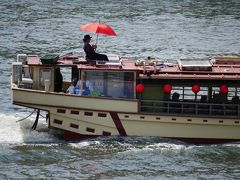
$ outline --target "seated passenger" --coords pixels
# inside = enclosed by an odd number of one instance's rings
[[[85,86],[86,84],[86,88],[88,88],[92,93],[94,91],[94,87],[93,82],[92,82],[88,80],[87,79]]]
[[[239,104],[240,100],[238,96],[233,96],[235,97],[232,97],[231,103],[234,104]]]
[[[81,89],[82,83],[82,81],[80,80],[78,80],[75,86],[76,88]]]
[[[74,77],[72,83],[73,81],[73,85],[76,87],[78,80],[78,78]]]
[[[69,94],[75,94],[75,88],[73,83],[71,83],[66,92]]]
[[[75,87],[76,90],[80,90],[80,94],[78,95],[82,95],[86,96],[93,92],[94,92],[94,90],[93,83],[87,80],[88,81],[82,80],[78,80]]]
[[[177,103],[173,103],[169,104],[171,105],[171,112],[176,113],[180,113],[181,111],[181,104]],[[179,100],[180,95],[176,92],[174,92],[172,96],[172,101],[176,102],[180,101]]]
[[[85,35],[83,39],[84,45],[84,50],[86,54],[86,59],[90,61],[98,60],[99,61],[108,61],[108,57],[106,55],[97,53],[95,51],[97,47],[96,45],[91,45],[89,44],[91,40],[92,37],[88,35]]]
[[[88,96],[90,93],[90,91],[88,87],[87,87],[83,90],[82,95],[84,96]]]
[[[202,95],[201,98],[200,102],[203,103],[207,103],[207,96],[206,95]]]
[[[213,94],[213,103],[218,105],[213,105],[212,108],[212,113],[216,115],[223,115],[224,113],[223,109],[224,109],[225,98],[222,94],[216,93],[218,94]]]
[[[94,85],[91,81],[87,80],[87,73],[83,73],[82,78],[82,80],[79,79],[77,82],[75,87],[81,89],[81,90],[85,90],[87,87],[92,93],[94,90]]]
[[[227,110],[226,114],[229,115],[238,115],[239,112],[240,113],[239,111],[238,113],[239,110],[238,106],[239,106],[240,101],[238,96],[234,96],[233,98],[232,96],[231,103],[230,105],[227,105],[227,109],[226,112]]]
[[[198,105],[198,113],[201,114],[209,114],[209,105]],[[207,103],[207,96],[206,95],[202,95],[201,98],[200,103]]]
[[[221,103],[221,99],[220,94],[216,93],[218,94],[213,94],[213,103],[220,104]]]
[[[179,101],[179,99],[180,95],[176,92],[174,92],[172,96],[172,100],[175,101]]]

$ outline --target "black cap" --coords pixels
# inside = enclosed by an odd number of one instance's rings
[[[85,40],[93,38],[89,35],[85,35],[84,38]]]

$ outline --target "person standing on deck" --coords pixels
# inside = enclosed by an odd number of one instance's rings
[[[55,70],[55,77],[54,88],[54,92],[62,92],[62,88],[63,78],[59,67],[58,66]]]
[[[91,45],[89,44],[91,40],[92,37],[89,35],[85,35],[83,39],[84,45],[84,50],[86,54],[86,59],[91,61],[92,60],[107,61],[108,61],[108,57],[106,55],[97,53],[95,51],[97,47],[96,45]]]

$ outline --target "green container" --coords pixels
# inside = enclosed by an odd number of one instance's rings
[[[48,54],[46,55],[45,55],[42,57],[40,59],[43,65],[44,64],[57,64],[57,59],[58,61],[59,55],[57,54]]]

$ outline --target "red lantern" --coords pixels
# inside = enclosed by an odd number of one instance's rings
[[[200,90],[200,86],[197,84],[196,84],[192,86],[192,90],[196,95]]]
[[[136,92],[141,93],[145,92],[144,91],[144,85],[142,84],[137,84],[136,87]]]
[[[172,89],[172,85],[170,84],[165,84],[163,88],[165,93],[171,93]]]
[[[228,92],[228,86],[226,85],[221,85],[219,91],[221,94],[227,94]]]

